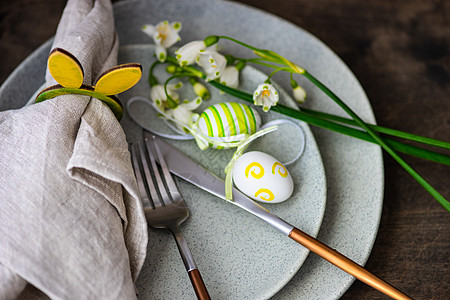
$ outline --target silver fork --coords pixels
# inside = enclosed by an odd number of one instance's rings
[[[198,299],[210,299],[208,292],[179,226],[189,217],[189,210],[178,189],[169,171],[163,156],[157,144],[154,143],[153,138],[145,138],[146,152],[140,143],[131,145],[132,160],[140,194],[142,200],[147,221],[150,226],[157,229],[164,228],[170,230],[174,237],[179,251]],[[160,168],[156,165],[156,160],[159,162]],[[162,172],[162,177],[159,168]]]

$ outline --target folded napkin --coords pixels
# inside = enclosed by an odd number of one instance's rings
[[[64,95],[17,110],[0,111],[0,299],[9,299],[47,296],[53,299],[136,299],[134,283],[144,260],[147,243],[147,226],[138,194],[125,135],[119,123],[108,106],[96,99],[80,95]],[[53,48],[59,47],[73,54],[80,62],[84,70],[84,83],[92,85],[101,73],[117,64],[118,40],[115,32],[111,2],[107,0],[69,0],[62,16],[54,41]],[[46,86],[57,84],[47,71]]]

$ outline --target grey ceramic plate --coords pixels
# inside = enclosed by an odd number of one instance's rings
[[[123,1],[115,4],[115,19],[121,45],[145,43],[151,42],[148,37],[138,31],[143,23],[156,23],[164,19],[181,21],[183,25],[182,35],[183,41],[201,39],[210,34],[222,34],[232,36],[264,48],[271,48],[306,68],[325,83],[340,96],[364,119],[369,122],[375,121],[368,99],[357,80],[340,59],[327,47],[313,36],[292,24],[274,16],[252,8],[231,2],[204,0],[178,0],[166,1],[160,0],[142,1]],[[370,253],[378,228],[382,205],[383,187],[383,163],[380,149],[376,146],[324,130],[312,128],[314,135],[319,146],[325,168],[327,185],[327,203],[325,213],[318,237],[322,241],[361,264],[365,263]],[[309,255],[301,268],[283,289],[275,295],[272,299],[337,299],[348,289],[354,278],[314,255]],[[0,88],[0,110],[22,107],[27,100],[41,85],[50,43],[46,43],[23,62],[11,75]],[[344,115],[326,96],[306,82],[301,81],[309,95],[307,106],[319,110]],[[248,53],[228,43],[226,50],[242,56]],[[275,78],[285,89],[289,90],[288,78],[279,77]],[[227,272],[226,266],[218,265],[219,272]],[[13,83],[18,81],[28,83],[19,85]],[[252,280],[251,275],[240,280]],[[303,229],[302,224],[294,224]],[[215,282],[218,287],[223,282]]]
[[[190,208],[192,215],[182,228],[213,299],[263,299],[271,297],[287,283],[295,274],[307,256],[308,252],[260,220],[241,210],[180,180],[178,184],[181,192]],[[287,167],[295,182],[295,191],[289,200],[279,204],[265,204],[266,207],[292,224],[297,224],[305,231],[315,236],[319,230],[325,208],[326,188],[324,171],[319,151],[311,132],[305,123],[297,122],[300,128],[290,124],[281,124],[279,130],[260,138],[252,144],[248,150],[260,150],[272,155],[283,162],[291,161],[302,147],[303,141],[300,137],[303,131],[305,138],[305,149],[299,160]],[[195,298],[171,234],[164,231],[150,230],[147,258],[137,282],[140,299],[172,299]],[[119,63],[134,62],[142,63],[144,72],[143,79],[134,88],[119,96],[125,105],[132,96],[148,97],[150,90],[147,80],[149,67],[155,61],[152,57],[154,50],[152,45],[141,44],[120,47]],[[170,134],[174,134],[147,102],[133,102],[121,123],[130,142],[141,139],[139,128],[128,115],[133,114],[140,123],[153,130]],[[235,150],[220,150],[208,149],[201,152],[194,141],[168,141],[214,173],[224,178],[223,170]],[[253,68],[245,68],[241,74],[240,87],[251,93],[259,83],[265,81],[265,75]],[[240,101],[227,95],[220,95],[218,89],[210,88],[211,98],[195,111],[200,112],[212,104],[225,101]],[[194,99],[195,95],[189,85],[179,90],[181,99]],[[284,118],[280,114],[272,113],[264,113],[259,109],[264,124],[271,120]],[[280,102],[295,107],[295,102],[280,88]],[[163,66],[156,68],[157,77],[162,81],[168,77]]]

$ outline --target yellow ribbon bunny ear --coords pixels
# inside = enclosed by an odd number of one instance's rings
[[[48,60],[48,67],[49,71],[52,76],[58,83],[64,87],[71,88],[80,88],[83,83],[84,73],[81,65],[77,59],[70,53],[64,50],[65,49],[55,48],[50,54]]]
[[[132,63],[120,65],[110,69],[104,72],[99,78],[96,83],[94,87],[95,91],[107,95],[113,95],[118,94],[125,91],[129,89],[137,83],[140,79],[142,75],[142,68],[140,64]]]

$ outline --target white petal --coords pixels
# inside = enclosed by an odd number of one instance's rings
[[[167,48],[171,47],[173,45],[178,41],[180,40],[180,37],[177,32],[173,31],[170,32],[170,33],[166,35],[166,38],[162,41],[162,45]]]
[[[150,97],[153,102],[158,105],[159,108],[163,110],[164,106],[164,104],[167,100],[167,96],[164,90],[164,86],[162,85],[156,85],[151,88],[150,95]],[[178,89],[179,84],[168,84],[167,87],[167,92],[174,100],[178,100],[179,98],[179,94],[175,91],[177,87]]]
[[[182,25],[181,22],[172,22],[170,25],[173,30],[177,32],[178,32],[182,29]]]
[[[155,31],[155,26],[148,24],[146,24],[142,26],[141,30],[145,33],[151,37],[153,37],[153,35]]]
[[[150,97],[154,104],[160,109],[164,111],[164,103],[167,99],[166,95],[164,91],[164,87],[161,85],[157,85],[152,87],[150,93]]]
[[[157,100],[159,100],[163,102],[167,100],[167,99],[166,95],[164,91],[164,87],[161,85],[156,85],[152,87],[150,92],[150,96],[153,102],[154,102]]]
[[[193,100],[186,103],[183,103],[179,105],[188,110],[190,110],[192,111],[198,108],[202,103],[202,99],[201,97],[197,97],[197,98]]]
[[[160,33],[157,31],[154,32],[152,37],[155,44],[156,45],[161,45],[162,41],[162,39]]]
[[[220,82],[225,85],[233,88],[237,88],[239,84],[239,72],[236,68],[235,66],[229,66],[225,68],[220,77]]]
[[[205,50],[206,46],[203,41],[193,41],[191,42],[186,44],[180,48],[175,52],[179,64],[183,66],[186,65],[190,65],[194,63],[200,54],[200,51]]]
[[[157,58],[160,62],[164,62],[165,61],[167,57],[167,53],[166,49],[162,46],[157,44],[155,49],[155,53]]]
[[[177,121],[176,124],[178,128],[184,131],[186,129],[183,127],[189,127],[190,120],[193,113],[192,111],[185,109],[182,105],[178,105],[176,108],[170,109],[166,111],[166,114],[171,117]],[[183,124],[184,126],[180,125]]]

